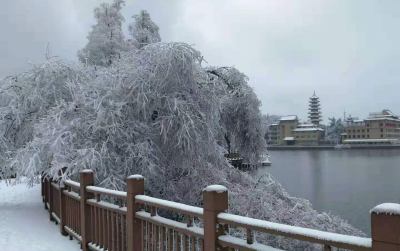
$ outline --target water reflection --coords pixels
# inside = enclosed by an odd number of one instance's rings
[[[255,170],[252,174],[257,178],[268,172],[274,176],[283,186],[288,193],[294,196],[308,199],[317,211],[329,211],[340,216],[356,227],[370,235],[370,219],[369,210],[376,205],[385,202],[393,202],[400,203],[400,183],[398,179],[400,175],[400,150],[394,149],[349,149],[351,150],[299,151],[270,151],[272,166]]]

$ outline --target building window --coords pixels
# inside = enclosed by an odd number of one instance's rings
[[[367,127],[369,127],[369,123],[367,123]]]
[[[353,130],[353,133],[357,132],[355,131],[357,130]]]
[[[383,132],[383,129],[380,129],[381,132]]]
[[[360,135],[357,135],[357,138],[360,138]]]
[[[367,132],[369,132],[369,129],[367,129]]]
[[[383,138],[383,134],[381,134],[381,138]]]
[[[367,135],[367,138],[370,138],[370,135]]]
[[[344,135],[345,140],[347,137],[347,135]]]
[[[365,135],[362,135],[362,138],[365,138]]]
[[[383,123],[380,123],[380,126],[383,126]]]
[[[313,138],[316,138],[316,135],[312,135]]]
[[[362,129],[363,134],[365,131],[365,129]]]
[[[348,134],[351,134],[351,130],[348,130]]]
[[[301,138],[305,138],[305,135],[301,135]]]
[[[360,133],[360,129],[358,129],[357,132]]]
[[[299,136],[296,136],[296,138],[299,138]]]

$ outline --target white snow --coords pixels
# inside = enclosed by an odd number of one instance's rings
[[[281,121],[292,120],[297,120],[298,119],[296,115],[287,115],[289,116],[284,116],[280,119]]]
[[[243,247],[250,248],[259,251],[282,251],[282,250],[274,248],[264,245],[255,242],[252,244],[247,244],[247,241],[242,239],[227,235],[223,235],[218,238],[220,241],[227,242],[232,244],[239,245]]]
[[[82,242],[82,237],[72,229],[67,226],[64,226],[64,230],[65,229],[67,233],[72,234],[72,236],[78,240],[80,242]]]
[[[58,216],[53,212],[52,215],[53,219],[55,219],[59,224],[60,222],[60,220]]]
[[[82,173],[93,173],[93,171],[89,169],[85,169],[80,172]]]
[[[371,209],[370,213],[374,213],[378,214],[382,213],[383,214],[396,215],[400,215],[400,204],[392,203],[384,203],[379,205],[378,205],[372,209]]]
[[[138,180],[143,179],[145,178],[141,175],[135,174],[137,175],[131,175],[127,178],[130,179]]]
[[[121,207],[121,208],[117,205],[112,204],[104,201],[101,201],[97,202],[96,199],[89,199],[86,201],[90,204],[98,205],[103,206],[108,208],[122,211],[126,212],[127,211],[127,207]]]
[[[105,249],[104,248],[100,248],[98,245],[94,244],[91,242],[87,245],[93,250],[98,251],[105,251]]]
[[[113,195],[117,197],[122,197],[126,198],[127,196],[127,192],[120,191],[108,189],[103,188],[94,186],[88,186],[87,189],[88,192],[104,194],[109,194]]]
[[[64,180],[64,184],[69,186],[74,187],[79,189],[80,187],[80,183],[70,180]]]
[[[297,126],[297,127],[302,128],[313,128],[317,126],[314,124],[300,124],[298,125]]]
[[[288,140],[289,141],[294,140],[294,137],[286,137],[282,140],[286,140],[284,141]]]
[[[219,185],[210,185],[203,189],[203,192],[213,192],[222,193],[226,191],[228,191],[228,190],[225,186]]]
[[[36,185],[32,188],[27,188],[27,182],[23,181],[22,183],[15,186],[6,186],[4,182],[0,182],[0,250],[5,251],[80,251],[80,245],[75,241],[69,241],[68,237],[60,235],[60,226],[49,220],[49,212],[45,210],[41,195],[40,185]]]
[[[295,132],[302,131],[324,131],[323,129],[319,128],[298,128],[294,130]]]
[[[198,215],[203,215],[203,208],[191,206],[183,204],[165,200],[155,198],[143,195],[136,195],[134,199],[139,200],[145,204],[148,203],[152,203],[160,205],[158,206],[164,208],[171,210],[179,210],[185,212],[194,213]]]
[[[276,223],[261,220],[235,215],[224,213],[218,214],[218,219],[227,220],[235,222],[241,224],[245,224],[261,228],[268,230],[268,229],[278,231],[283,233],[287,233],[306,236],[320,240],[345,243],[362,247],[372,247],[372,240],[369,238],[365,238],[345,235],[327,232],[311,229],[298,227]]]

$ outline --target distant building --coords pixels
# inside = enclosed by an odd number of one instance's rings
[[[388,144],[399,143],[400,135],[400,121],[399,116],[395,115],[389,110],[383,110],[382,112],[374,113],[370,113],[368,118],[363,120],[356,119],[351,117],[347,118],[344,125],[345,127],[345,132],[341,136],[343,144]]]
[[[281,118],[277,123],[269,125],[270,129],[270,144],[275,145],[318,145],[324,134],[324,130],[318,127],[314,124],[300,124],[297,115],[289,115]]]
[[[319,145],[319,141],[324,137],[324,131],[323,129],[318,127],[314,124],[300,124],[302,125],[298,125],[298,126],[294,131],[296,145]]]
[[[314,94],[311,98],[310,96],[309,107],[309,116],[308,118],[310,119],[311,123],[317,126],[319,126],[319,124],[322,120],[322,115],[320,103],[319,98],[315,95],[315,91],[314,90]]]
[[[289,116],[284,116],[276,123],[269,126],[270,127],[271,135],[271,144],[278,145],[294,145],[294,136],[293,131],[297,126],[299,124],[298,117],[295,115],[287,115]]]

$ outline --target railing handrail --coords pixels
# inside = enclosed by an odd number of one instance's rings
[[[127,197],[127,192],[126,192],[115,190],[108,189],[95,186],[87,186],[86,188],[87,192],[109,196],[121,199],[126,199]]]
[[[139,203],[145,204],[147,205],[165,209],[180,213],[187,215],[194,216],[199,218],[203,218],[203,212],[204,212],[203,208],[191,206],[184,204],[156,198],[144,195],[136,195],[135,197],[135,201]]]
[[[80,189],[80,183],[70,180],[65,180],[63,181],[65,185],[73,187],[77,189]]]
[[[354,250],[372,250],[372,239],[333,233],[312,229],[293,226],[277,223],[246,217],[225,213],[220,213],[217,217],[219,223],[226,224],[233,226],[241,227],[252,230],[287,237],[299,240],[342,248]]]
[[[158,215],[154,216],[151,216],[151,214],[147,212],[143,211],[140,211],[135,213],[136,218],[158,225],[168,228],[172,229],[181,233],[187,234],[188,235],[197,237],[203,239],[204,237],[204,229],[196,226],[193,226],[189,227],[184,223],[179,222],[162,217]]]
[[[196,240],[201,250],[216,251],[219,245],[231,249],[236,249],[249,251],[266,250],[279,250],[256,242],[254,237],[253,231],[291,238],[312,243],[324,245],[324,250],[329,250],[333,247],[354,250],[387,250],[394,247],[399,248],[398,235],[400,228],[398,222],[400,215],[400,204],[382,204],[371,210],[371,238],[367,238],[334,233],[307,228],[293,226],[226,213],[229,209],[228,189],[221,186],[209,186],[203,190],[203,207],[197,207],[143,195],[145,190],[143,176],[135,175],[127,177],[127,192],[112,190],[94,186],[94,174],[90,171],[81,171],[79,179],[80,183],[70,180],[64,180],[65,187],[60,186],[50,178],[42,177],[42,194],[45,207],[50,213],[50,219],[60,224],[60,230],[63,235],[68,235],[82,242],[82,251],[89,251],[90,243],[99,245],[106,249],[111,243],[121,245],[129,251],[143,250],[145,237],[148,249],[162,243],[170,248],[182,245],[185,250],[190,246],[192,251]],[[162,217],[157,214],[157,208],[169,210],[186,216],[186,223],[173,220]],[[229,226],[247,229],[247,239],[229,236]],[[118,198],[118,206],[111,202],[101,201],[101,195]],[[203,228],[195,226],[192,217],[197,217],[203,219]],[[150,206],[150,213],[143,210],[145,206]],[[108,239],[102,239],[106,234]]]

